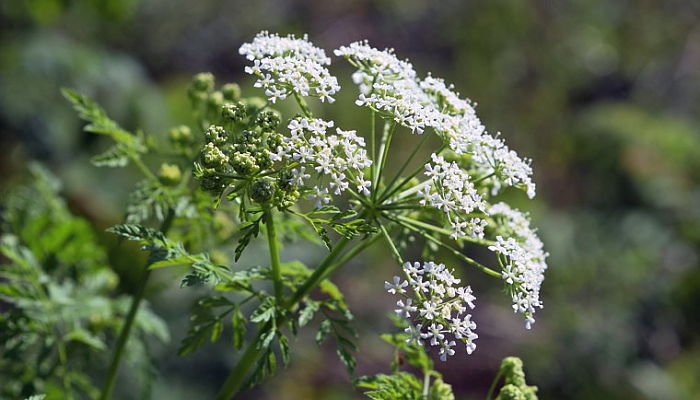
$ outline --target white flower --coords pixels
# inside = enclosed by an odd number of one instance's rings
[[[398,276],[394,276],[393,279],[393,283],[387,282],[386,281],[384,286],[387,291],[392,294],[403,293],[407,292],[404,288],[408,286],[408,282],[406,281],[400,281],[402,280]]]
[[[251,43],[244,43],[238,52],[254,63],[252,67],[246,67],[244,72],[259,77],[254,86],[264,88],[266,95],[272,103],[285,98],[293,92],[303,96],[314,96],[319,97],[321,101],[334,102],[333,96],[340,88],[336,78],[332,76],[324,66],[330,64],[330,60],[323,50],[312,45],[306,35],[301,38],[296,38],[293,34],[283,37],[263,31],[256,36]]]
[[[535,197],[535,186],[531,179],[532,171],[529,159],[522,159],[499,139],[489,135],[476,114],[475,108],[469,100],[460,98],[459,93],[453,92],[453,85],[446,85],[444,81],[429,74],[423,80],[419,79],[410,62],[398,59],[392,49],[380,50],[370,47],[367,41],[353,43],[335,50],[335,55],[344,57],[357,68],[352,78],[361,90],[355,105],[370,107],[388,119],[392,119],[399,124],[408,127],[413,133],[422,133],[426,129],[431,128],[448,143],[451,150],[458,154],[468,154],[472,156],[470,169],[497,193],[502,186],[516,186],[524,189],[529,197]]]
[[[471,319],[471,314],[466,314],[467,309],[473,309],[475,298],[470,287],[455,286],[461,282],[443,264],[437,264],[433,262],[415,263],[406,262],[403,266],[403,272],[409,281],[403,281],[398,277],[394,277],[393,283],[385,282],[385,288],[392,294],[400,293],[405,296],[399,289],[405,291],[404,287],[410,287],[415,297],[399,300],[395,312],[402,317],[410,320],[412,313],[418,312],[417,318],[419,323],[415,324],[411,323],[406,332],[410,334],[409,341],[423,339],[427,341],[432,346],[440,346],[440,359],[445,361],[448,356],[454,355],[455,342],[452,338],[466,343],[469,354],[475,347],[474,340],[478,337],[474,332],[476,325]]]
[[[413,306],[412,303],[412,299],[408,298],[405,303],[402,299],[397,302],[397,307],[399,308],[395,309],[395,311],[398,315],[404,318],[410,318],[411,314],[409,313],[417,311],[417,307]]]
[[[459,215],[467,215],[478,209],[484,210],[486,204],[472,182],[469,174],[453,162],[448,162],[441,156],[433,153],[431,162],[425,166],[425,173],[430,179],[430,184],[418,195],[422,197],[421,204],[433,207],[445,213],[453,230],[451,236],[455,239],[468,236],[482,238],[486,221],[478,218],[464,219]]]
[[[371,182],[365,178],[365,169],[372,165],[366,151],[364,139],[354,131],[346,131],[336,127],[335,135],[328,131],[335,126],[333,122],[309,118],[297,118],[290,121],[288,125],[290,136],[283,139],[284,144],[277,149],[276,158],[295,161],[303,165],[297,171],[292,170],[293,183],[303,186],[305,181],[312,177],[304,171],[314,171],[322,184],[316,185],[313,194],[309,195],[309,199],[315,199],[317,208],[329,203],[331,199],[330,194],[339,195],[352,187],[357,188],[359,192],[368,195]]]
[[[528,216],[510,207],[504,203],[499,203],[490,207],[489,214],[498,221],[501,228],[509,237],[497,236],[495,244],[488,248],[506,259],[502,272],[502,277],[509,287],[512,297],[514,311],[523,314],[526,319],[526,326],[529,330],[535,321],[534,315],[537,308],[542,308],[542,303],[539,297],[540,287],[544,280],[544,274],[547,268],[546,259],[549,255],[543,250],[543,245],[536,233],[530,226],[530,222]]]

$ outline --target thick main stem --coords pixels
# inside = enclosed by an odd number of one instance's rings
[[[279,245],[276,232],[271,208],[267,208],[264,212],[264,219],[267,229],[267,236],[269,249],[272,274],[274,285],[274,293],[278,304],[283,304],[283,286],[280,268],[281,268],[281,263],[279,253]]]
[[[132,300],[125,323],[120,332],[116,345],[115,351],[111,360],[107,375],[107,379],[104,385],[100,398],[102,400],[107,400],[111,398],[115,383],[117,374],[124,351],[127,342],[140,305],[143,299],[146,287],[152,271],[146,265],[138,286],[137,290]],[[174,211],[170,209],[160,229],[164,235],[171,227],[174,216]]]

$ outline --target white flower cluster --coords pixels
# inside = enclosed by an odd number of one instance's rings
[[[496,243],[488,248],[499,254],[504,265],[502,276],[509,286],[512,298],[514,311],[523,314],[526,319],[526,328],[530,329],[535,320],[534,315],[537,308],[543,308],[539,295],[541,285],[544,280],[544,273],[547,268],[546,259],[548,255],[543,249],[543,245],[536,233],[530,226],[530,221],[526,214],[514,209],[503,203],[499,203],[490,207],[489,214],[500,221],[499,225],[508,234],[508,238],[498,235],[496,239]]]
[[[433,346],[438,346],[441,361],[446,361],[447,357],[455,354],[456,341],[465,342],[467,354],[471,354],[476,348],[475,340],[479,337],[475,332],[476,324],[467,312],[475,307],[474,302],[475,298],[470,287],[457,286],[460,282],[444,264],[437,264],[433,262],[415,263],[406,262],[403,266],[403,271],[408,280],[403,280],[397,276],[393,277],[393,282],[385,282],[385,288],[389,293],[399,295],[403,298],[397,302],[396,313],[409,321],[410,325],[406,330],[411,336],[410,340],[415,340],[419,343],[424,341]],[[407,293],[407,286],[412,289],[416,302]]]
[[[470,154],[475,165],[470,167],[482,177],[488,177],[484,182],[490,184],[494,193],[498,192],[502,185],[523,187],[531,199],[535,194],[535,186],[531,178],[532,171],[529,160],[519,158],[517,154],[506,146],[503,141],[488,134],[478,117],[470,101],[461,99],[458,93],[454,92],[452,85],[446,85],[443,80],[429,75],[423,80],[419,79],[411,64],[407,61],[399,60],[390,49],[382,51],[371,47],[364,41],[341,47],[335,51],[335,55],[344,57],[358,69],[353,75],[353,79],[361,90],[356,105],[369,107],[417,133],[422,133],[426,128],[431,128],[447,142],[452,150],[458,154]]]
[[[263,31],[257,35],[252,42],[243,44],[238,51],[254,64],[245,68],[245,72],[259,77],[254,86],[263,88],[270,101],[274,103],[278,100],[284,99],[293,92],[303,96],[314,96],[319,97],[321,101],[334,102],[333,96],[340,88],[336,78],[323,66],[331,63],[323,50],[312,45],[307,39],[306,35],[301,38],[297,38],[293,35],[283,37]]]
[[[371,181],[365,179],[364,170],[371,165],[371,161],[368,157],[363,138],[357,135],[355,131],[346,131],[336,128],[336,135],[326,132],[334,126],[334,122],[308,118],[298,118],[290,121],[288,125],[291,135],[284,138],[284,144],[276,149],[276,153],[272,155],[273,162],[288,159],[299,163],[299,167],[292,169],[293,183],[304,187],[304,181],[312,176],[307,171],[313,170],[319,177],[321,182],[328,178],[328,183],[313,186],[314,193],[309,197],[315,200],[317,209],[331,201],[331,194],[339,195],[350,187],[365,195],[370,195]]]
[[[454,162],[447,162],[443,157],[432,153],[432,162],[425,166],[425,173],[430,179],[418,193],[421,205],[428,205],[444,212],[452,228],[451,238],[455,239],[466,237],[483,238],[486,221],[480,218],[466,216],[477,209],[482,211],[486,210],[484,201],[477,191],[469,175]]]

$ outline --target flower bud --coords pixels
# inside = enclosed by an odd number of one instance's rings
[[[231,102],[239,100],[241,94],[241,90],[238,84],[234,83],[227,83],[221,87],[221,91],[223,95],[225,100]]]
[[[299,200],[300,194],[298,190],[294,189],[292,190],[281,190],[276,192],[274,201],[276,206],[280,209],[288,208],[292,206]]]
[[[265,111],[258,114],[255,120],[255,125],[259,126],[263,131],[272,131],[277,128],[280,122],[280,118],[278,114],[272,111]]]
[[[500,368],[502,374],[504,375],[506,383],[515,385],[519,387],[526,385],[524,372],[523,371],[523,363],[519,358],[515,357],[506,357],[502,362]]]
[[[222,116],[225,120],[230,121],[236,123],[241,121],[246,118],[246,109],[245,105],[241,102],[236,103],[223,105],[222,110]]]
[[[215,145],[220,146],[226,143],[228,135],[224,128],[220,126],[216,125],[210,125],[206,131],[205,136],[208,142],[213,142]]]
[[[229,157],[224,154],[220,149],[210,142],[203,148],[202,153],[202,162],[205,167],[211,168],[218,169],[222,167],[229,161]]]
[[[223,95],[219,90],[214,92],[210,93],[207,99],[207,106],[209,110],[212,114],[218,114],[219,111],[224,104],[224,99]]]
[[[242,175],[247,175],[252,174],[260,170],[256,162],[255,158],[248,153],[239,153],[234,154],[231,160],[231,165],[236,172]]]
[[[162,163],[159,169],[158,178],[163,184],[167,186],[174,186],[178,184],[181,180],[182,174],[178,166],[174,164]]]
[[[170,140],[173,144],[186,145],[190,144],[195,140],[189,127],[185,125],[181,125],[170,129],[168,135]]]
[[[526,400],[525,396],[522,392],[519,387],[511,384],[506,384],[501,390],[496,400]]]
[[[272,199],[275,194],[275,185],[273,181],[269,179],[260,179],[254,183],[251,189],[251,198],[258,203],[262,204],[267,203]]]
[[[214,78],[213,74],[209,73],[200,73],[195,75],[193,79],[191,84],[191,88],[193,91],[204,92],[209,92],[213,90],[214,86]]]

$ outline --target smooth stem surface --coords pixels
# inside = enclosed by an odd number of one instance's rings
[[[499,370],[490,387],[486,397],[486,400],[491,400],[496,387],[502,375],[502,372],[499,368]]]
[[[424,134],[423,137],[419,143],[414,149],[411,154],[407,157],[402,165],[392,180],[388,183],[384,192],[380,197],[380,203],[387,197],[387,193],[391,193],[391,191],[394,185],[398,180],[418,152],[423,146],[423,145],[429,136]],[[421,165],[419,169],[424,170],[424,165]]]
[[[475,267],[485,273],[493,277],[502,278],[501,274],[485,266],[465,255],[460,251],[444,243],[439,239],[412,225],[403,221],[384,214],[384,217],[424,237],[424,238],[449,251],[460,259]]]
[[[428,399],[429,392],[430,388],[430,374],[426,372],[424,372],[424,376],[423,387],[422,395],[423,399]]]
[[[274,284],[274,293],[278,304],[283,304],[283,284],[280,270],[281,264],[279,253],[279,245],[278,241],[271,208],[266,208],[264,212],[264,219],[267,229],[267,235],[270,257],[271,267]]]
[[[293,91],[293,95],[296,101],[300,107],[302,111],[307,118],[311,118],[312,114],[306,102],[298,93]]]
[[[115,351],[111,360],[107,375],[107,379],[104,385],[100,398],[102,400],[107,400],[111,398],[115,383],[117,374],[124,351],[127,342],[136,316],[144,295],[147,284],[151,274],[151,270],[146,265],[138,286],[136,293],[135,293],[125,322],[120,332],[116,345]],[[160,229],[163,234],[167,234],[172,224],[174,216],[174,211],[170,209]]]
[[[258,348],[257,344],[260,337],[260,333],[265,331],[261,328],[253,341],[249,345],[241,358],[233,369],[215,397],[216,400],[229,400],[239,391],[247,375],[248,371],[257,361],[263,350]]]
[[[380,151],[378,163],[378,168],[375,172],[376,177],[374,185],[373,199],[376,201],[379,191],[379,187],[381,182],[382,176],[388,155],[389,150],[393,136],[395,130],[397,125],[394,123],[385,122],[384,130],[380,147]]]

